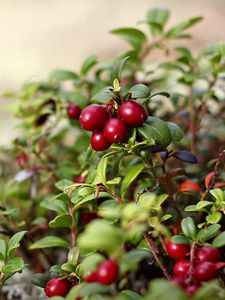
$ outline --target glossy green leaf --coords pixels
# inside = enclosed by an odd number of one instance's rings
[[[6,256],[6,244],[4,240],[2,238],[0,241],[0,260],[4,260]]]
[[[43,238],[33,243],[29,248],[30,250],[46,248],[56,247],[60,247],[69,249],[69,243],[63,239],[60,238],[55,236],[50,236],[50,235],[48,236]]]
[[[183,233],[186,237],[194,239],[196,236],[196,227],[194,222],[192,218],[188,217],[187,217],[182,220],[181,225],[182,231]]]
[[[111,31],[111,33],[115,34],[119,36],[123,39],[127,41],[130,45],[134,47],[134,49],[139,50],[141,49],[146,42],[147,40],[145,35],[144,32],[141,31],[135,28],[119,28]]]
[[[12,258],[14,254],[16,249],[20,246],[20,242],[26,233],[28,231],[21,231],[13,235],[10,239],[8,243],[7,250],[7,254],[9,258]]]
[[[147,85],[142,84],[138,84],[136,85],[135,85],[129,89],[130,90],[127,92],[132,94],[132,98],[145,98],[149,97],[151,92],[150,91],[149,87],[145,86]]]
[[[220,190],[222,189],[217,188],[215,189],[210,190],[210,193],[218,202],[219,203],[225,202],[225,195],[224,191]]]
[[[190,242],[187,237],[186,237],[182,235],[176,235],[172,236],[171,240],[173,243],[182,244],[190,244]]]
[[[51,221],[49,223],[49,227],[52,228],[70,228],[72,223],[72,219],[70,215],[68,214],[62,214],[64,215],[60,215],[56,217]]]
[[[121,75],[122,71],[123,68],[125,64],[129,58],[129,56],[128,56],[124,58],[115,63],[112,68],[111,73],[111,79],[113,83],[114,79],[116,79],[120,80]]]
[[[166,124],[168,127],[170,131],[172,139],[172,141],[178,142],[179,141],[183,138],[184,134],[184,133],[180,127],[176,124],[172,122],[166,122]]]
[[[206,241],[214,237],[218,234],[219,230],[221,227],[222,226],[218,224],[214,224],[212,225],[211,225],[205,228],[203,228],[199,231],[197,235],[197,239],[200,240]]]
[[[98,61],[97,62],[97,57],[96,55],[92,55],[88,57],[87,57],[83,63],[81,67],[80,73],[83,75],[86,75],[93,66],[96,65]]]
[[[64,192],[65,192],[65,191],[69,186],[74,185],[74,182],[70,180],[66,179],[63,179],[55,183],[55,186],[60,190]]]
[[[225,246],[225,231],[222,232],[214,238],[214,239],[212,243],[213,247],[216,247],[217,248]]]
[[[45,208],[56,212],[59,213],[64,213],[68,212],[67,202],[57,199],[57,197],[55,196],[49,195],[51,196],[48,196],[42,201],[40,205]]]
[[[51,277],[47,274],[39,273],[37,273],[33,275],[32,278],[32,282],[33,284],[42,288],[44,288],[47,282],[50,278]]]
[[[76,204],[75,205],[75,208],[77,208],[85,203],[89,202],[90,201],[94,200],[98,198],[107,198],[111,197],[109,193],[105,192],[101,192],[97,195],[94,193],[91,194],[81,198],[73,198],[71,199],[72,203]]]
[[[8,260],[6,265],[3,270],[3,271],[6,275],[7,277],[12,275],[13,274],[17,272],[20,272],[25,266],[23,261],[22,258],[18,257],[13,257],[12,259]]]
[[[130,167],[127,171],[125,176],[122,182],[120,190],[121,194],[121,196],[123,199],[130,185],[135,179],[143,170],[145,166],[141,163]]]
[[[219,212],[215,212],[215,213],[210,214],[206,217],[206,221],[211,224],[217,223],[221,220],[222,216],[223,215]]]
[[[182,22],[177,25],[173,27],[165,34],[165,38],[167,39],[171,39],[175,38],[181,33],[189,28],[193,26],[202,20],[203,20],[203,17],[199,16],[200,17],[195,17]]]
[[[115,97],[114,93],[108,89],[110,88],[108,87],[105,88],[101,90],[97,93],[95,94],[91,97],[91,101],[96,102],[104,103],[108,101],[109,100],[110,100],[114,97]]]
[[[210,205],[214,205],[212,204],[214,203],[209,201],[203,200],[201,201],[196,204],[196,208],[199,209],[206,207]]]
[[[98,164],[97,170],[96,171],[96,175],[94,181],[93,180],[92,185],[96,185],[102,183],[104,186],[106,183],[106,172],[108,160],[108,156],[103,156]]]

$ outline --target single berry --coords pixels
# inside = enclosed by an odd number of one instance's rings
[[[200,248],[199,248],[196,253],[196,257],[197,263],[201,263],[206,261],[209,262],[219,262],[221,259],[221,255],[219,251],[215,248],[208,246],[204,246]]]
[[[72,180],[76,183],[85,183],[86,177],[82,176],[78,176],[80,177],[76,177]]]
[[[173,268],[173,273],[177,276],[179,276],[184,277],[187,273],[189,269],[190,264],[189,260],[181,260],[177,262],[176,262]]]
[[[177,286],[180,286],[182,288],[186,288],[187,286],[187,285],[184,278],[182,277],[177,276],[173,276],[169,281],[173,284]]]
[[[104,126],[105,123],[108,118],[108,113],[104,107],[100,105],[94,104],[87,106],[81,113],[79,119],[81,127],[82,127],[86,130],[92,131],[96,131],[101,130]]]
[[[180,244],[174,243],[170,241],[169,241],[166,246],[167,251],[168,255],[176,260],[183,259],[189,254],[190,250],[190,249],[189,245],[185,244]]]
[[[94,272],[91,272],[86,276],[84,280],[89,283],[98,282],[98,275],[97,271],[92,271]]]
[[[216,267],[214,263],[210,262],[203,262],[197,266],[194,271],[194,277],[197,281],[201,282],[202,281],[208,281],[217,277],[219,273],[219,271]]]
[[[196,284],[193,284],[189,286],[185,289],[186,294],[191,297],[192,296],[196,293],[200,286]]]
[[[104,128],[104,134],[107,139],[112,143],[121,143],[125,141],[127,134],[127,128],[124,122],[121,120],[117,118],[112,118],[106,122]]]
[[[71,287],[71,286],[70,282],[66,279],[55,278],[51,278],[47,283],[45,287],[45,292],[48,297],[59,296],[66,296],[68,293]]]
[[[118,265],[116,261],[112,259],[110,259],[105,262],[100,263],[100,264],[98,267],[97,272],[98,282],[105,285],[109,285],[116,281],[117,279],[119,270]]]
[[[28,155],[27,157],[26,153],[22,152],[24,153],[22,153],[16,157],[16,163],[20,166],[18,167],[23,167],[26,163],[28,160]]]
[[[77,105],[73,103],[69,103],[67,107],[67,114],[69,118],[73,119],[78,120],[81,113],[81,110],[80,106]]]
[[[98,151],[103,151],[108,149],[111,145],[111,144],[105,136],[104,136],[103,132],[99,132],[97,133],[92,133],[91,140],[91,145],[93,150]]]
[[[120,118],[127,124],[132,127],[141,126],[146,120],[148,116],[146,111],[145,110],[144,106],[140,104],[133,100],[129,100],[129,101],[122,103],[118,109],[118,113]]]

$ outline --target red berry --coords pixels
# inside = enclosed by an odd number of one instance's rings
[[[125,121],[124,122],[130,126],[134,127],[136,126],[140,126],[144,123],[148,116],[147,117],[147,113],[145,110],[144,106],[136,102],[136,101],[131,100],[129,101],[122,103],[118,110],[118,113],[121,119]]]
[[[112,143],[121,143],[125,141],[127,134],[127,128],[124,122],[121,120],[117,118],[112,118],[106,122],[104,128],[104,134],[107,139]]]
[[[176,276],[179,276],[184,277],[187,273],[189,269],[190,264],[189,260],[181,260],[177,262],[176,262],[174,266],[173,271]]]
[[[217,277],[219,273],[219,271],[216,267],[212,262],[203,262],[197,266],[194,271],[194,278],[198,281],[207,281],[213,279]]]
[[[169,241],[166,246],[168,255],[171,257],[175,259],[184,259],[189,254],[190,250],[190,249],[189,245],[185,244],[177,244],[170,241]]]
[[[169,281],[173,284],[181,287],[182,288],[186,288],[187,286],[187,285],[184,278],[182,277],[177,276],[173,276]]]
[[[70,282],[66,279],[55,278],[51,278],[47,283],[45,287],[45,292],[48,297],[59,296],[66,296],[68,293],[71,287],[71,286]]]
[[[111,144],[104,135],[103,132],[99,132],[97,133],[92,133],[91,140],[91,145],[93,149],[93,150],[98,151],[103,151],[108,149],[111,145]]]
[[[119,270],[118,265],[116,261],[112,259],[110,259],[105,262],[100,263],[99,268],[98,266],[97,272],[98,282],[105,285],[109,285],[116,281],[117,279]]]
[[[195,294],[199,288],[201,286],[195,284],[188,286],[185,290],[186,294],[189,296],[191,296]]]
[[[82,176],[78,177],[77,177],[72,180],[76,183],[85,183],[86,179],[86,177]]]
[[[78,120],[81,113],[81,110],[80,106],[77,105],[73,103],[69,103],[67,107],[67,114],[69,118],[73,119]]]
[[[108,118],[108,114],[106,110],[103,106],[95,104],[93,104],[88,106],[83,110],[82,111],[79,118],[81,127],[82,127],[87,130],[92,131],[96,131],[101,130],[104,126],[105,123]]]
[[[196,255],[197,263],[201,263],[206,261],[209,262],[217,262],[221,260],[221,255],[219,251],[215,248],[208,246],[204,246],[197,250]]]
[[[19,167],[23,167],[28,160],[28,155],[27,157],[26,153],[22,152],[24,153],[22,153],[16,157],[16,161],[19,166]]]
[[[98,272],[96,271],[92,271],[94,272],[91,272],[86,276],[84,280],[89,283],[98,282]]]

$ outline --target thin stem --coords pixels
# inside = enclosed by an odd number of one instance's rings
[[[194,268],[195,255],[196,249],[196,243],[198,242],[193,242],[191,246],[190,255],[190,263],[189,268],[188,281],[191,282],[193,278]]]
[[[196,139],[196,126],[195,113],[193,101],[193,96],[191,90],[189,95],[188,102],[190,117],[190,136],[191,134],[190,141],[191,144],[190,147],[191,152],[195,154],[196,152],[196,143],[195,145]],[[191,88],[192,90],[192,87]]]
[[[147,243],[154,257],[161,269],[165,277],[166,277],[169,281],[170,277],[168,273],[167,270],[163,264],[158,254],[159,254],[159,251],[157,247],[154,243],[154,242],[147,233],[144,233],[143,236]]]
[[[73,209],[70,194],[69,196],[68,203],[69,213],[71,217],[72,221],[71,228],[72,246],[73,247],[75,246],[76,240],[76,235],[75,224],[74,220]]]

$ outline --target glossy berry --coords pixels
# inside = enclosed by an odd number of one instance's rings
[[[73,181],[76,183],[85,183],[86,179],[86,177],[82,176],[78,176],[80,177],[75,177]]]
[[[111,144],[105,136],[104,136],[103,132],[99,132],[97,133],[92,133],[91,140],[91,145],[93,150],[98,151],[103,151],[108,149],[111,145]]]
[[[108,118],[108,114],[106,110],[103,106],[95,104],[93,104],[88,106],[81,112],[79,120],[80,122],[81,127],[82,127],[87,130],[92,131],[96,131],[101,130],[104,126],[105,123]]]
[[[200,286],[195,284],[193,284],[189,286],[185,289],[185,291],[188,296],[192,296],[196,293]]]
[[[190,263],[189,260],[181,260],[177,262],[176,262],[173,269],[173,273],[177,276],[179,276],[184,277],[187,273],[188,272]]]
[[[112,259],[110,259],[105,262],[100,263],[99,268],[98,266],[97,272],[98,282],[105,285],[109,285],[116,281],[117,279],[119,270],[118,265],[116,261]]]
[[[221,255],[219,251],[215,248],[208,246],[204,246],[199,249],[198,249],[196,253],[196,257],[197,263],[201,263],[206,261],[209,262],[219,262],[221,259]]]
[[[197,266],[194,271],[194,277],[197,281],[201,282],[202,281],[208,281],[217,277],[219,273],[219,271],[216,267],[214,263],[210,262],[203,262]]]
[[[134,127],[136,126],[140,126],[144,123],[147,118],[148,117],[143,105],[140,104],[133,100],[131,100],[121,104],[118,110],[119,117],[127,124],[130,126]]]
[[[127,134],[127,128],[124,122],[121,120],[117,118],[112,118],[106,122],[104,128],[104,134],[107,139],[112,143],[121,143],[125,141]]]
[[[173,276],[169,281],[173,284],[181,287],[182,288],[186,288],[187,286],[187,285],[184,278],[182,277],[177,276]]]
[[[177,244],[170,241],[169,241],[166,246],[167,251],[168,255],[176,260],[180,259],[184,259],[189,254],[190,250],[190,249],[189,245],[185,244]]]
[[[48,297],[59,296],[66,296],[68,293],[71,287],[71,286],[70,282],[66,279],[55,278],[51,278],[47,283],[45,287],[45,292]]]
[[[97,271],[92,271],[94,272],[91,272],[86,276],[84,280],[89,283],[98,282],[98,275]]]
[[[80,106],[77,105],[73,103],[69,103],[67,107],[67,114],[69,118],[73,119],[78,120],[81,112],[81,110]]]

